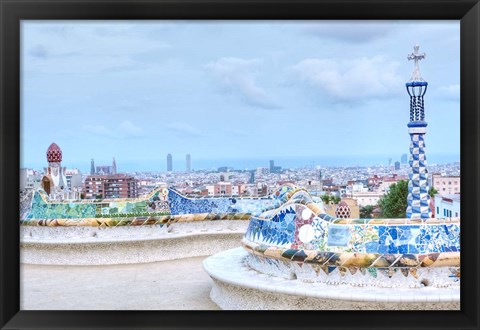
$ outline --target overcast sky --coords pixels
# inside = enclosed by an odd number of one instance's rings
[[[459,21],[362,21],[245,21],[237,22],[215,21],[35,21],[23,21],[22,26],[22,65],[21,143],[22,167],[46,167],[45,151],[53,141],[63,149],[63,165],[89,170],[90,159],[94,158],[97,164],[109,164],[114,155],[118,164],[145,170],[165,170],[167,152],[184,161],[186,152],[192,154],[192,163],[203,159],[305,157],[349,157],[384,156],[398,160],[409,148],[407,125],[409,118],[409,98],[404,85],[412,75],[413,63],[406,58],[417,42],[427,58],[420,63],[421,74],[429,84],[425,99],[427,130],[427,159],[434,161],[444,155],[459,161],[460,147],[459,81],[460,57]]]

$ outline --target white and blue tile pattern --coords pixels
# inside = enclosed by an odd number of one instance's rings
[[[301,199],[297,202],[285,204],[277,209],[258,216],[252,216],[243,240],[243,245],[256,261],[253,268],[261,272],[271,268],[272,262],[276,266],[286,265],[288,271],[283,275],[290,276],[293,270],[299,279],[298,271],[306,267],[311,270],[314,282],[338,283],[346,281],[360,285],[388,286],[411,286],[420,287],[424,285],[424,279],[428,277],[429,285],[441,287],[458,285],[460,278],[460,222],[443,219],[427,219],[411,223],[405,219],[403,223],[396,219],[387,220],[373,219],[337,219],[322,213],[313,212],[314,207],[306,200]],[[385,274],[385,280],[376,279],[378,274]]]
[[[408,60],[415,60],[415,65],[411,80],[405,84],[410,98],[410,121],[408,125],[411,140],[410,147],[410,157],[409,161],[410,167],[407,203],[406,217],[412,219],[424,219],[431,218],[432,213],[430,209],[430,203],[429,188],[427,180],[427,166],[425,150],[425,142],[424,138],[426,131],[427,124],[425,121],[424,96],[428,87],[428,83],[421,77],[418,65],[418,61],[425,58],[425,54],[418,54],[419,45],[414,46],[415,52],[408,56]]]
[[[424,133],[411,133],[410,156],[410,168],[408,189],[407,206],[406,214],[407,218],[418,219],[425,219],[431,217],[430,202],[428,179],[427,163],[426,159],[425,150]]]
[[[168,189],[168,201],[170,209],[172,215],[193,214],[216,213],[245,213],[253,215],[258,215],[268,210],[277,208],[287,201],[289,194],[296,189],[296,187],[282,186],[273,194],[268,196],[256,198],[252,197],[216,197],[190,198],[183,195],[174,189]]]

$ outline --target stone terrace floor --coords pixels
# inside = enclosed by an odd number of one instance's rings
[[[21,310],[28,310],[183,310],[219,310],[218,306],[210,300],[209,295],[212,285],[212,281],[202,268],[202,263],[206,256],[142,264],[95,266],[54,266],[21,264]]]

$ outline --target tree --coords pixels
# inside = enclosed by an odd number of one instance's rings
[[[379,202],[379,205],[382,211],[383,218],[405,218],[406,216],[407,201],[408,191],[408,181],[402,180],[396,183],[391,185],[389,192],[382,197]]]
[[[363,219],[369,219],[373,218],[373,214],[372,213],[375,207],[376,206],[370,205],[366,205],[360,209],[360,218]]]
[[[324,203],[324,204],[328,205],[330,201],[330,197],[332,196],[326,194],[321,196],[320,197]]]
[[[329,202],[334,202],[332,203],[337,204],[340,202],[341,198],[335,195],[328,195],[327,194],[320,196],[320,197],[324,203],[325,204],[327,205],[331,203]]]
[[[435,194],[438,194],[438,191],[433,187],[432,186],[429,190],[429,192],[428,192],[430,196],[431,197],[433,198]]]

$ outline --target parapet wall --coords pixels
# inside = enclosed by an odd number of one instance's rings
[[[382,275],[370,278],[370,285],[352,287],[351,283],[310,283],[301,278],[290,278],[271,276],[252,270],[247,260],[253,256],[242,249],[232,249],[207,258],[203,263],[205,271],[213,278],[213,286],[210,296],[213,301],[223,309],[232,310],[271,310],[275,309],[286,310],[460,310],[460,291],[459,286],[438,288],[434,287],[415,287],[389,288],[375,283],[395,282],[396,278],[390,279]],[[294,266],[300,269],[307,264]],[[273,270],[274,265],[265,263],[265,267],[269,264]],[[347,275],[347,280],[352,278]],[[305,274],[309,273],[304,269]]]
[[[336,219],[324,214],[316,214],[304,205],[298,204],[284,206],[267,217],[252,217],[248,229],[242,242],[244,247],[250,254],[246,261],[251,268],[269,275],[285,278],[296,278],[304,281],[361,286],[369,285],[386,287],[459,286],[460,282],[460,218],[449,219]]]
[[[177,222],[168,226],[164,225],[122,226],[111,227],[89,226],[21,226],[21,262],[31,264],[58,265],[99,265],[140,263],[170,260],[191,257],[211,255],[225,250],[241,246],[241,240],[248,225],[248,221],[215,220],[215,221]]]

